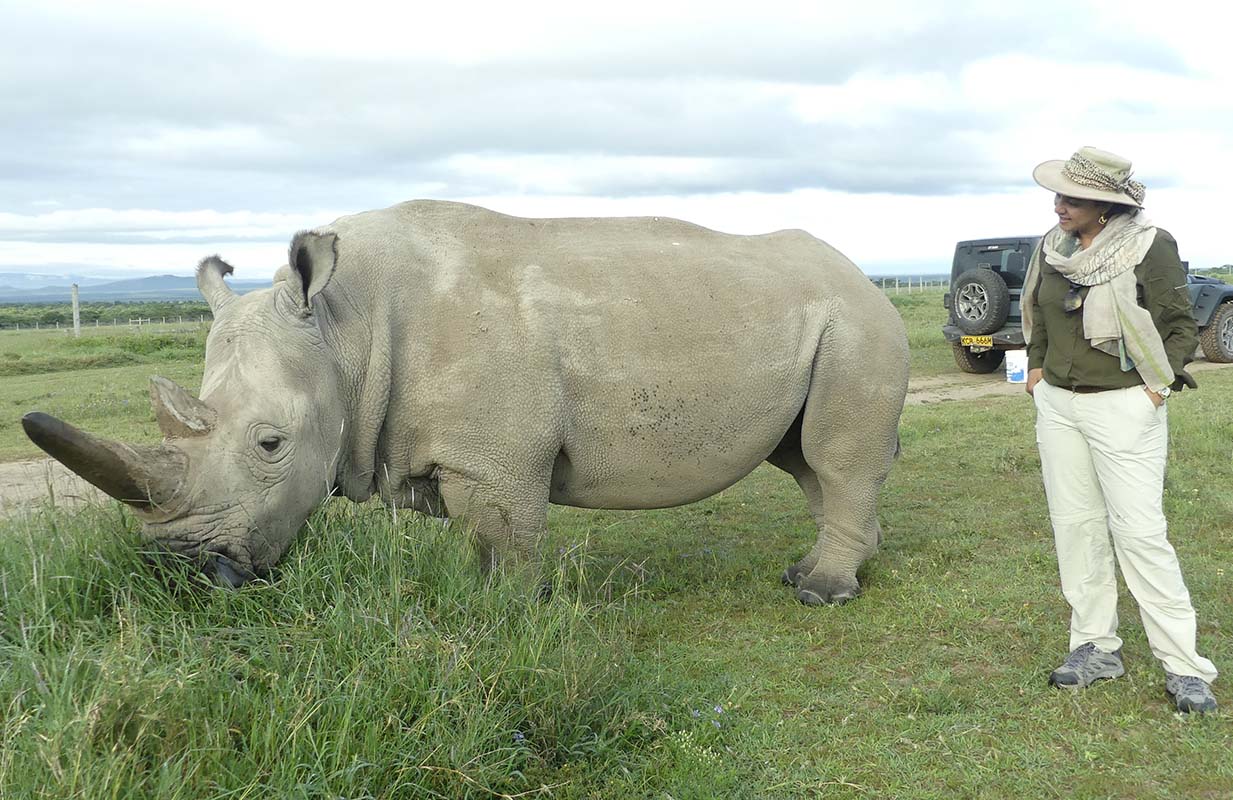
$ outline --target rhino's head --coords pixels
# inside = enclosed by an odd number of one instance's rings
[[[34,442],[92,484],[133,507],[143,523],[143,533],[160,548],[191,558],[213,579],[235,587],[269,570],[280,558],[307,517],[333,487],[342,440],[344,416],[340,377],[313,310],[313,298],[327,285],[334,268],[334,237],[302,233],[293,241],[289,266],[278,271],[273,288],[238,296],[222,280],[233,268],[214,256],[198,266],[197,283],[216,317],[206,343],[206,360],[200,400],[165,378],[151,378],[150,397],[164,440],[159,446],[132,445],[100,439],[37,411],[22,418],[25,430]]]

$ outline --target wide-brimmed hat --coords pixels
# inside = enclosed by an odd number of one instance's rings
[[[1056,193],[1071,197],[1142,207],[1146,191],[1144,184],[1131,179],[1132,171],[1130,161],[1118,155],[1090,147],[1082,147],[1067,160],[1052,160],[1041,163],[1033,171],[1033,178],[1039,185]]]

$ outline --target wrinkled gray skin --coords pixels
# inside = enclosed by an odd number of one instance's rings
[[[792,474],[803,491],[819,535],[808,554],[783,574],[804,603],[843,602],[859,593],[856,571],[881,538],[874,503],[897,450],[897,428],[908,381],[908,346],[900,318],[882,293],[842,254],[800,230],[736,237],[667,218],[521,219],[457,203],[418,201],[347,217],[296,238],[272,288],[236,297],[221,279],[231,268],[214,257],[198,267],[198,284],[217,318],[208,338],[200,402],[166,380],[154,379],[150,395],[167,440],[159,450],[103,442],[124,459],[129,483],[102,487],[133,503],[155,543],[196,558],[222,583],[239,584],[274,566],[310,513],[333,490],[359,502],[378,492],[387,504],[464,519],[474,528],[484,564],[533,563],[549,502],[591,508],[633,509],[667,507],[699,500],[730,486],[766,460]],[[32,438],[58,441],[55,424],[94,441],[62,423],[34,413],[26,418]],[[65,460],[90,480],[79,441]],[[117,471],[106,459],[94,472]]]

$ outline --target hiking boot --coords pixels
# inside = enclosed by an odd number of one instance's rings
[[[1061,688],[1084,688],[1099,680],[1121,677],[1125,673],[1120,648],[1113,653],[1104,652],[1089,642],[1078,647],[1069,654],[1064,663],[1051,673],[1049,679],[1050,685]]]
[[[1170,673],[1166,671],[1166,679],[1165,686],[1166,692],[1174,702],[1178,712],[1184,713],[1199,712],[1197,713],[1214,712],[1217,708],[1217,702],[1208,682],[1196,676],[1183,676]]]

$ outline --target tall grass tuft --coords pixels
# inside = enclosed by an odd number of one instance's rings
[[[600,757],[624,740],[644,736],[632,712],[642,688],[627,685],[623,600],[587,601],[587,574],[573,558],[560,558],[552,578],[559,590],[548,600],[513,579],[479,573],[468,537],[435,521],[395,522],[382,509],[336,502],[319,513],[271,582],[232,592],[203,589],[183,580],[169,583],[145,566],[133,521],[114,507],[68,516],[51,511],[13,525],[0,539],[0,665],[0,783],[7,797],[352,797],[485,796],[537,789],[568,764]]]

